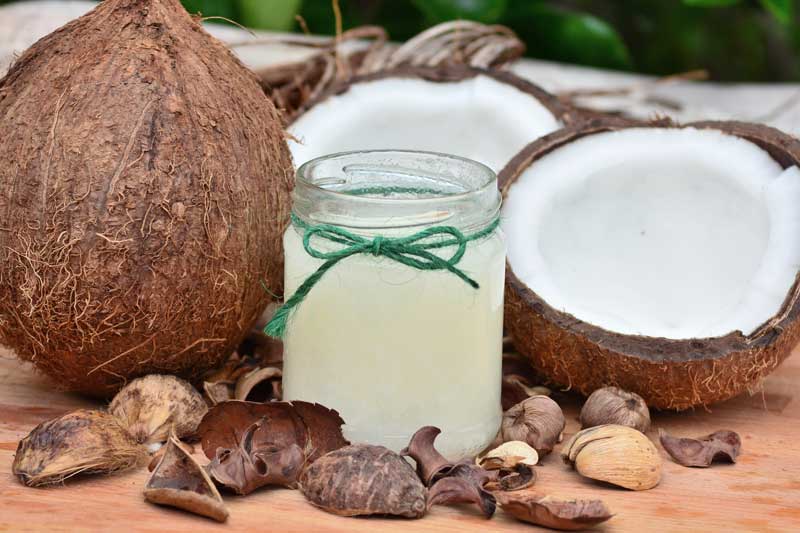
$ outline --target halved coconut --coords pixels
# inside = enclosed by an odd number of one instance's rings
[[[289,130],[298,142],[289,143],[297,165],[316,157],[341,151],[373,149],[412,149],[449,153],[474,159],[498,170],[531,140],[556,130],[571,119],[570,113],[551,95],[537,86],[508,72],[456,66],[434,68],[404,68],[354,78],[309,103],[308,108],[290,125]]]
[[[527,146],[499,174],[505,201],[502,218],[508,241],[506,324],[518,348],[536,368],[557,383],[587,394],[604,385],[615,385],[642,395],[650,406],[677,409],[724,400],[756,385],[789,354],[800,338],[799,322],[800,216],[800,141],[766,126],[731,122],[703,122],[680,127],[664,122],[645,125],[612,119],[600,119],[552,134]]]

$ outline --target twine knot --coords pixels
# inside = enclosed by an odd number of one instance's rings
[[[384,237],[380,236],[376,236],[372,242],[372,255],[377,256],[381,255],[381,248],[384,241]]]
[[[479,284],[456,266],[464,256],[468,242],[490,235],[499,226],[499,218],[495,220],[485,228],[473,234],[465,236],[460,230],[452,226],[437,226],[428,228],[406,237],[393,237],[377,236],[369,238],[352,233],[341,227],[327,224],[308,225],[292,213],[292,223],[304,230],[303,247],[310,256],[325,261],[322,265],[301,284],[294,293],[277,311],[264,330],[266,334],[276,338],[282,338],[285,332],[287,321],[291,312],[303,301],[311,289],[329,269],[345,258],[359,254],[366,254],[385,257],[402,264],[420,270],[445,270],[457,276],[473,288],[478,290]],[[327,251],[313,247],[312,241],[316,238],[342,246]],[[453,253],[447,258],[434,254],[431,250],[454,247]]]

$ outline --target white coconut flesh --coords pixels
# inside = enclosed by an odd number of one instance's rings
[[[488,76],[480,75],[462,81],[436,82],[413,78],[392,77],[354,84],[344,93],[325,99],[305,113],[290,127],[290,133],[300,142],[289,142],[296,165],[320,156],[343,151],[373,149],[404,149],[442,152],[474,159],[498,171],[521,149],[533,139],[558,129],[561,125],[558,119],[533,96],[507,83],[500,82]]]
[[[552,307],[611,332],[677,339],[717,337],[739,330],[747,336],[780,311],[800,268],[800,172],[796,166],[785,170],[762,149],[749,141],[714,130],[642,128],[586,136],[548,153],[523,171],[507,193],[502,220],[507,235],[509,264],[517,277]]]

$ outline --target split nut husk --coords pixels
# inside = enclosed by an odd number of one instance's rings
[[[648,408],[642,397],[637,394],[616,387],[610,386],[595,390],[587,399],[580,412],[580,418],[582,429],[607,424],[617,424],[631,427],[644,433],[649,429],[651,420]]]
[[[301,478],[301,491],[310,502],[328,512],[343,516],[388,515],[415,518],[423,516],[426,510],[426,489],[413,469],[404,458],[382,446],[356,444],[337,449],[316,460],[305,470]]]
[[[512,469],[519,464],[525,464],[529,466],[533,466],[537,464],[539,456],[535,449],[525,442],[521,441],[508,441],[476,458],[476,464],[488,470]]]
[[[604,425],[586,429],[577,433],[564,445],[561,455],[565,462],[573,465],[579,474],[592,479],[603,481],[632,490],[646,490],[654,487],[660,482],[662,463],[661,458],[654,444],[642,433],[628,426],[614,425]]]
[[[144,489],[144,498],[152,503],[175,507],[222,522],[227,520],[229,513],[219,493],[206,472],[181,445],[176,435],[172,433],[169,437],[165,448]]]
[[[486,518],[491,518],[496,510],[496,497],[486,488],[497,477],[492,473],[472,464],[461,463],[452,467],[445,476],[437,480],[428,491],[427,508],[429,509],[435,505],[448,505],[470,503],[477,505]]]
[[[741,438],[737,433],[729,430],[720,430],[708,435],[696,438],[680,438],[672,437],[662,430],[659,433],[661,444],[671,457],[679,464],[689,467],[709,467],[714,461],[721,460],[735,463],[741,449]]]
[[[172,427],[179,439],[192,435],[208,410],[207,406],[200,393],[186,381],[171,375],[152,374],[131,381],[116,394],[109,406],[109,412],[114,415],[139,443],[152,444],[167,441]]]
[[[19,442],[12,467],[12,472],[26,486],[36,486],[59,483],[72,476],[79,474],[109,473],[134,466],[142,462],[147,455],[144,447],[137,443],[112,415],[102,411],[80,409],[40,424],[27,436]]]
[[[415,462],[418,475],[425,485],[429,487],[437,480],[445,476],[455,465],[439,453],[434,446],[434,442],[436,438],[441,432],[440,428],[433,426],[424,426],[415,432],[410,440],[409,445],[399,452],[403,456],[410,456]]]
[[[587,529],[608,520],[613,516],[602,500],[564,500],[546,496],[541,496],[530,494],[520,494],[506,495],[498,495],[498,500],[502,509],[519,520],[548,528],[571,531]]]
[[[524,441],[534,448],[540,457],[550,453],[557,442],[559,442],[566,423],[562,410],[556,402],[547,396],[537,395],[526,399],[509,409],[504,413],[497,441],[501,442],[516,441]]]

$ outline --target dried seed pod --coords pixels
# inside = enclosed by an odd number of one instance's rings
[[[233,394],[230,385],[224,382],[214,382],[204,381],[203,386],[205,396],[211,406],[213,406],[226,401],[233,400]]]
[[[580,474],[589,478],[606,482],[633,490],[645,490],[656,486],[660,482],[662,460],[654,444],[642,433],[628,426],[614,425],[602,425],[580,431],[565,444],[561,453],[565,462],[573,465]]]
[[[430,487],[436,480],[444,476],[453,468],[454,464],[441,455],[435,448],[434,443],[435,439],[442,432],[439,428],[432,426],[424,426],[415,432],[410,441],[408,446],[400,451],[401,455],[411,457],[416,463],[418,475],[425,485]]]
[[[493,480],[494,476],[485,470],[474,465],[462,463],[452,467],[445,477],[437,480],[429,490],[427,505],[428,510],[435,505],[447,505],[463,503],[474,503],[479,507],[486,518],[490,518],[494,514],[496,507],[495,497],[484,487]]]
[[[615,387],[604,387],[593,392],[588,398],[581,410],[580,419],[583,428],[592,427],[607,424],[617,424],[631,427],[644,433],[650,428],[650,416],[648,408],[642,397],[637,394]]]
[[[117,419],[106,412],[82,409],[74,411],[56,419],[39,424],[30,434],[20,441],[12,466],[12,471],[24,485],[35,486],[58,483],[76,474],[108,473],[137,465],[146,458],[146,450],[134,440]]]
[[[169,437],[162,456],[153,471],[144,489],[144,498],[153,503],[175,507],[222,522],[227,520],[229,513],[219,493],[206,472],[181,445],[173,432]]]
[[[499,470],[497,479],[486,485],[487,490],[493,491],[497,490],[508,491],[515,491],[525,489],[535,484],[537,477],[533,467],[524,463],[518,463],[511,468]]]
[[[680,438],[672,437],[660,429],[659,434],[662,446],[676,462],[684,466],[693,467],[708,467],[716,460],[725,460],[735,464],[741,448],[741,439],[737,433],[729,430],[720,430],[706,436],[695,438]]]
[[[524,441],[534,448],[542,457],[550,453],[557,442],[559,442],[566,422],[562,411],[556,402],[546,396],[531,396],[511,408],[504,413],[497,441],[501,442],[516,441]]]
[[[344,516],[379,515],[390,515],[414,518],[422,517],[426,510],[426,489],[408,462],[399,455],[381,446],[357,444],[335,450],[316,460],[305,470],[301,478],[301,491],[310,502],[328,512]]]
[[[265,368],[256,368],[242,376],[238,379],[235,386],[234,399],[239,400],[266,401],[277,397],[279,392],[275,385],[280,383],[282,376],[282,370],[276,367],[267,367]],[[250,398],[251,395],[258,386],[264,384],[268,385],[268,389],[265,394],[261,394],[259,398]]]
[[[186,381],[171,375],[152,374],[133,380],[120,390],[109,405],[109,412],[119,419],[121,423],[139,443],[152,444],[166,441],[173,425],[178,438],[189,436],[194,433],[208,409],[206,404],[199,392]]]
[[[499,494],[498,500],[503,510],[519,520],[553,529],[564,530],[581,530],[589,528],[606,521],[613,516],[601,500],[561,500],[547,496],[543,497],[532,494]]]
[[[246,495],[263,486],[276,485],[295,488],[301,470],[305,463],[306,457],[301,447],[295,443],[285,446],[276,446],[275,444],[254,442],[254,436],[265,421],[261,420],[252,424],[244,431],[236,448],[218,448],[215,456],[208,466],[208,472],[215,481],[241,495]]]
[[[521,441],[508,441],[497,447],[476,458],[476,464],[488,470],[512,469],[518,464],[525,464],[532,467],[538,463],[538,454],[535,449],[525,442]]]

